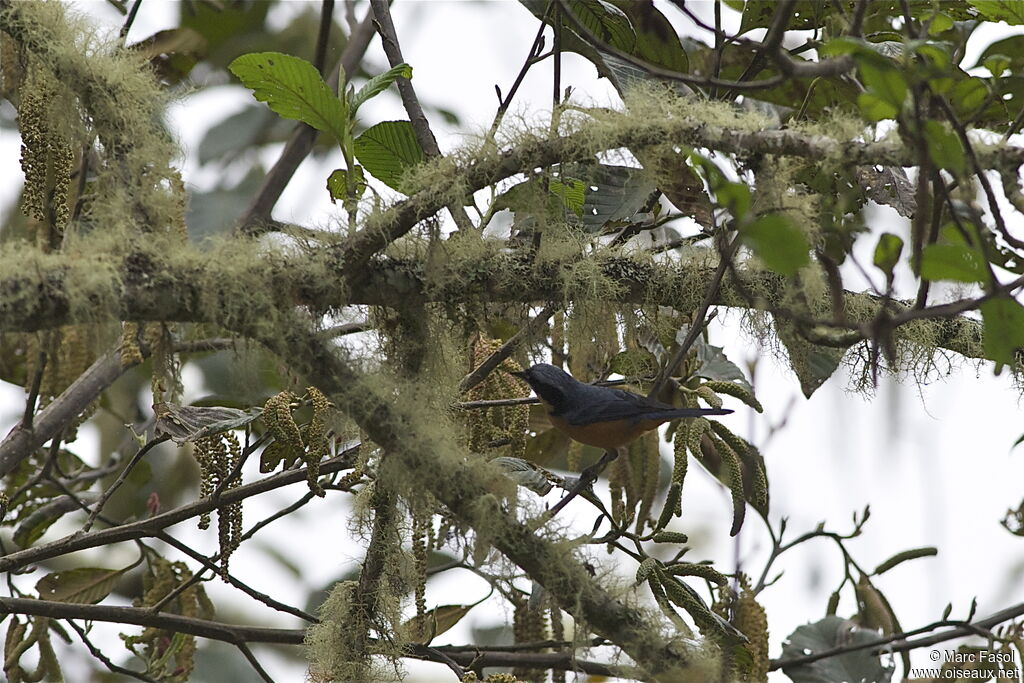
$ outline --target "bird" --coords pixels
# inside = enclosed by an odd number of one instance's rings
[[[725,415],[735,411],[722,408],[679,408],[625,390],[583,383],[558,367],[541,362],[524,371],[510,373],[526,381],[537,395],[546,409],[552,425],[578,442],[610,451],[616,451],[645,433],[673,419],[713,415]]]

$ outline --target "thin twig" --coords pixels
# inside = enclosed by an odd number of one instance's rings
[[[136,18],[138,12],[142,3],[142,0],[135,0],[120,30],[119,35],[122,41],[126,38]]]
[[[101,512],[103,507],[116,490],[122,485],[133,469],[149,451],[156,446],[169,440],[169,436],[166,435],[151,439],[141,447],[122,470],[116,479],[103,493],[98,501],[93,507],[92,511],[82,528],[82,532],[88,532]]]
[[[539,56],[544,44],[544,33],[546,26],[544,19],[542,19],[528,55],[507,94],[503,97],[500,89],[496,84],[495,88],[499,97],[499,105],[494,118],[486,136],[486,140],[493,141],[498,128],[506,112],[530,68],[544,58]],[[552,5],[549,5],[549,12]]]
[[[441,156],[441,151],[417,96],[412,82],[408,79],[400,77],[397,81],[397,86],[417,140],[427,158],[436,158]],[[376,27],[381,37],[383,47],[391,66],[394,67],[404,62],[396,30],[391,15],[388,0],[370,0]],[[447,207],[450,214],[460,230],[468,231],[473,228],[470,218],[461,205],[456,202]]]
[[[509,339],[472,371],[463,378],[458,387],[459,393],[465,393],[480,383],[520,346],[524,342],[533,338],[547,322],[558,309],[553,306],[547,306],[524,325]]]
[[[871,654],[880,655],[890,652],[905,652],[963,637],[976,635],[979,629],[986,629],[1024,615],[1024,602],[992,614],[987,618],[967,623],[961,623],[948,631],[912,640],[904,640],[909,636],[933,630],[952,624],[947,621],[939,621],[911,631],[898,633],[863,643],[856,643],[802,656],[785,659],[772,660],[769,670],[777,670],[781,668],[801,665],[864,649],[871,649]]]
[[[21,429],[17,425],[0,443],[0,477],[7,475],[23,460],[61,431],[93,401],[122,375],[136,365],[136,361],[126,362],[121,355],[120,346],[100,357],[57,397],[35,416],[32,430]],[[185,343],[177,347],[186,350],[215,350],[219,348],[229,348],[238,342],[228,339],[212,339]],[[142,359],[148,357],[151,351],[148,347],[142,347]]]
[[[596,481],[603,470],[620,455],[619,449],[608,449],[595,464],[586,468],[581,472],[579,480],[569,493],[556,503],[543,517],[545,522],[557,515],[568,503],[581,494]]]
[[[273,643],[300,646],[304,641],[305,629],[283,629],[238,625],[171,614],[152,614],[142,608],[59,602],[32,598],[16,598],[0,596],[0,614],[22,614],[48,617],[58,619],[77,619],[135,625],[194,635],[231,644]],[[402,656],[444,663],[437,653],[442,653],[466,668],[474,661],[488,667],[507,666],[521,666],[544,669],[575,670],[596,675],[616,675],[639,679],[637,669],[577,659],[572,652],[550,653],[512,652],[500,647],[493,651],[469,646],[437,646],[431,647],[410,643]]]
[[[49,331],[42,335],[43,341],[40,346],[37,362],[37,366],[35,370],[26,401],[25,409],[23,415],[20,425],[21,429],[31,432],[33,428],[33,423],[36,406],[41,387],[41,384],[47,362],[47,348],[50,344],[52,335]]]
[[[255,670],[262,680],[266,683],[274,683],[272,678],[261,665],[249,647],[244,642],[240,642],[235,645]]]
[[[667,385],[669,380],[683,361],[697,337],[701,333],[708,321],[707,316],[708,310],[718,296],[720,287],[725,273],[728,269],[739,243],[738,234],[725,246],[720,251],[720,262],[711,281],[708,286],[701,304],[694,316],[685,338],[670,360],[660,371],[648,394],[649,398],[656,398]]]
[[[71,619],[67,619],[66,623],[74,630],[93,656],[107,667],[107,669],[113,673],[124,675],[149,683],[158,683],[156,680],[150,677],[143,672],[136,671],[117,665],[98,648],[94,645],[88,637],[84,629]]]
[[[313,65],[322,76],[326,77],[328,75],[324,71],[325,67],[326,55],[329,42],[330,31],[333,21],[334,0],[322,0],[319,26],[315,53]]]
[[[37,563],[57,556],[90,548],[109,545],[114,543],[156,536],[165,528],[216,509],[218,502],[211,497],[206,497],[152,517],[123,524],[107,529],[72,534],[48,543],[28,548],[0,557],[0,572],[12,571],[28,564]],[[251,483],[227,490],[219,498],[219,504],[224,505],[235,502],[292,484],[306,481],[307,467],[301,467],[270,475]],[[359,447],[352,447],[341,454],[320,464],[320,474],[326,474],[351,468],[353,457]]]

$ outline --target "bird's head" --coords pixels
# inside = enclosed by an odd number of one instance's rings
[[[557,409],[564,403],[566,395],[570,393],[577,382],[573,377],[561,369],[549,364],[543,363],[533,366],[525,371],[510,373],[526,381],[542,401]]]

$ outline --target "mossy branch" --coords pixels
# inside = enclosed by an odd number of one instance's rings
[[[136,249],[123,255],[82,251],[73,258],[20,251],[0,252],[0,328],[9,331],[35,331],[72,323],[102,320],[211,322],[230,327],[270,327],[294,305],[305,305],[318,312],[356,304],[398,306],[412,298],[457,304],[483,299],[500,303],[585,300],[569,277],[571,260],[549,259],[529,263],[519,256],[495,251],[464,255],[452,254],[443,268],[428,273],[419,260],[378,258],[365,265],[357,283],[346,284],[344,261],[325,251],[289,256],[253,253],[252,244],[232,241],[215,250],[175,249],[172,255]],[[612,284],[599,295],[617,303],[660,304],[684,310],[695,310],[714,271],[710,266],[662,263],[625,256],[608,255],[594,258],[597,273]],[[898,323],[931,325],[928,343],[971,358],[982,358],[982,324],[962,315],[950,317],[950,304],[914,311],[912,303],[895,301],[885,310]],[[819,331],[812,341],[844,348],[871,336],[870,326],[886,305],[885,300],[867,293],[845,292],[845,307],[850,314],[843,328]],[[785,278],[763,271],[746,275],[745,290],[758,292],[767,308],[783,304]],[[725,281],[712,304],[747,309],[751,304],[730,280]],[[249,284],[273,281],[274,289],[256,298]],[[896,340],[913,340],[905,326],[895,329]],[[959,311],[971,309],[971,299],[959,303]]]
[[[625,604],[601,587],[577,558],[544,538],[503,509],[497,498],[489,492],[496,473],[485,463],[457,458],[459,451],[450,434],[429,427],[422,416],[395,404],[394,397],[378,376],[369,377],[356,372],[333,348],[303,331],[300,325],[288,325],[271,336],[261,335],[259,340],[274,352],[290,359],[295,370],[305,370],[316,385],[351,416],[370,437],[387,452],[389,471],[399,466],[404,473],[404,479],[427,491],[449,508],[457,518],[484,533],[487,540],[548,591],[568,613],[585,622],[593,631],[618,645],[643,668],[655,675],[686,670],[691,665],[685,645],[667,640],[643,612]]]

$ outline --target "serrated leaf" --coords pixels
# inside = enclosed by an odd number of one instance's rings
[[[741,239],[768,268],[782,275],[793,275],[802,267],[809,263],[809,244],[804,233],[782,214],[767,214],[740,228]]]
[[[642,169],[631,167],[600,164],[590,168],[567,167],[565,170],[583,179],[586,189],[585,198],[582,209],[582,221],[588,232],[596,232],[609,223],[630,220],[643,208],[657,188],[651,181],[649,175]]]
[[[413,71],[411,66],[405,63],[401,63],[383,73],[370,78],[359,90],[352,95],[349,104],[350,115],[354,116],[361,105],[385,90],[398,78],[412,79]]]
[[[795,683],[833,683],[837,681],[857,681],[861,683],[889,683],[894,669],[885,667],[878,656],[872,655],[868,648],[840,654],[813,662],[784,668],[784,673]],[[847,646],[879,641],[878,632],[862,629],[851,622],[836,616],[828,616],[820,621],[798,627],[784,643],[782,659],[795,658],[833,649],[839,646]]]
[[[966,245],[954,244],[934,244],[926,246],[921,255],[920,272],[921,277],[930,280],[948,280],[971,283],[984,283],[988,277],[988,272],[981,257],[976,250]]]
[[[611,2],[627,16],[635,33],[636,39],[633,54],[650,63],[678,72],[689,72],[689,62],[675,29],[666,17],[655,6],[651,0],[640,1],[636,0],[611,0]]]
[[[968,0],[969,4],[978,10],[987,20],[995,22],[1005,22],[1011,25],[1019,25],[1024,24],[1024,3],[1019,0]]]
[[[583,215],[587,186],[582,180],[575,178],[565,177],[561,180],[553,178],[549,180],[549,191],[554,195],[558,196],[563,202],[566,208],[577,216],[582,217]]]
[[[411,168],[424,161],[425,157],[409,121],[400,120],[381,122],[365,130],[354,142],[355,155],[366,171],[394,189],[402,191],[401,181],[404,174]]]
[[[179,445],[212,435],[240,428],[258,418],[262,414],[260,410],[245,411],[226,407],[179,406],[171,403],[164,402],[153,405],[156,416],[155,431],[157,436],[167,435]]]
[[[624,12],[609,2],[602,0],[570,0],[569,7],[573,14],[592,36],[605,43],[624,51],[632,53],[636,44],[636,36],[628,18]],[[589,36],[581,36],[586,40]]]
[[[111,593],[122,576],[136,565],[133,564],[122,569],[88,568],[79,568],[54,572],[46,575],[37,582],[36,587],[40,599],[44,600],[82,604],[98,604]]]
[[[751,393],[752,388],[739,367],[727,358],[723,348],[705,343],[699,335],[695,343],[698,366],[695,374],[699,377],[710,380],[737,383]],[[680,344],[688,332],[688,326],[683,326],[676,334],[676,342]]]
[[[252,92],[257,100],[265,102],[276,113],[285,118],[302,121],[316,129],[330,133],[339,141],[344,140],[349,117],[342,102],[332,92],[313,65],[300,58],[275,52],[245,54],[235,59],[228,67]]]
[[[775,323],[776,331],[787,351],[791,367],[798,378],[803,394],[808,398],[823,384],[829,379],[838,367],[845,353],[845,350],[812,344],[800,335],[792,323],[776,318]]]

